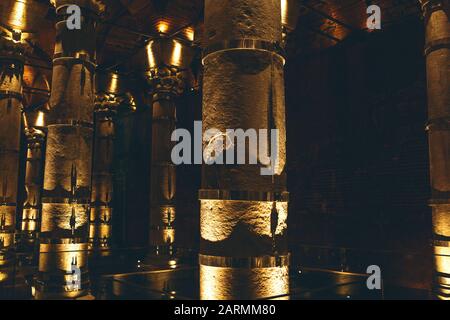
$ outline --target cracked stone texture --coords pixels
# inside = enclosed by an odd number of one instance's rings
[[[44,203],[42,207],[42,218],[41,233],[47,236],[49,232],[51,236],[56,237],[67,238],[71,236],[71,229],[70,222],[72,214],[72,207],[75,207],[75,237],[87,237],[88,217],[87,206],[78,204],[70,205],[72,204],[64,204]]]
[[[202,253],[211,255],[218,254],[221,256],[235,257],[269,255],[273,255],[272,228],[275,227],[275,234],[278,253],[282,254],[287,253],[287,226],[288,206],[288,202],[277,202],[278,217],[273,222],[271,217],[272,209],[272,202],[207,200],[201,200],[201,215],[200,224]]]
[[[47,193],[52,190],[62,188],[69,192],[71,188],[71,178],[72,166],[76,167],[77,173],[77,188],[81,187],[90,188],[91,178],[91,162],[92,140],[93,130],[89,128],[61,125],[53,125],[48,127],[47,145],[46,154],[45,170],[44,189]]]
[[[258,39],[275,42],[281,42],[281,1],[277,0],[223,0],[219,1],[215,0],[205,0],[205,19],[206,41],[210,44],[220,41],[247,38],[254,39]]]
[[[52,90],[50,101],[51,109],[49,116],[49,124],[57,123],[60,121],[65,122],[69,120],[84,121],[82,122],[93,123],[94,100],[93,83],[93,76],[86,67],[79,64],[71,66],[56,65],[53,67]]]
[[[278,59],[268,52],[242,50],[240,51],[221,52],[210,55],[205,61],[203,95],[203,131],[214,128],[224,132],[228,129],[266,129],[275,128],[279,130],[279,144],[278,153],[279,165],[276,169],[275,184],[279,190],[285,189],[283,173],[285,165],[286,151],[285,109],[283,64]],[[224,180],[220,180],[220,188],[238,190],[251,190],[270,191],[274,188],[271,176],[261,176],[260,171],[261,165],[245,166],[222,166]],[[215,172],[209,173],[214,168],[205,166],[206,175],[214,177]],[[250,150],[247,145],[247,155]],[[250,151],[256,153],[256,149]],[[205,147],[207,142],[203,142]]]

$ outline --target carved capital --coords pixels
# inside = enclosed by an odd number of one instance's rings
[[[109,93],[105,93],[97,93],[95,100],[95,112],[103,114],[107,116],[111,116],[119,112],[130,112],[135,111],[136,107],[134,99],[129,93],[124,93],[126,94],[118,95]]]
[[[43,131],[36,128],[30,127],[32,128],[25,128],[25,133],[27,140],[28,146],[32,148],[41,146],[45,139],[45,134]]]
[[[12,59],[22,61],[24,61],[24,54],[26,50],[26,48],[25,44],[19,41],[20,37],[19,40],[15,40],[13,36],[13,38],[8,38],[1,36],[0,37],[0,59]]]
[[[178,96],[182,94],[184,90],[184,81],[182,72],[179,71],[178,68],[172,67],[163,67],[159,68],[151,68],[147,75],[147,82],[150,87],[152,94],[158,98],[169,99]]]

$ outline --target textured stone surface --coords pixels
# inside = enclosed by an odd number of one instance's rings
[[[200,265],[200,299],[205,300],[229,300],[242,299],[267,298],[289,293],[289,273],[288,267],[272,268],[256,268],[252,269],[230,268],[213,267]]]
[[[258,236],[272,237],[271,227],[273,222],[271,220],[272,202],[241,201],[205,200],[201,200],[201,210],[202,214],[200,223],[201,227],[201,238],[213,242],[223,241],[230,237],[233,231],[239,223],[243,224],[248,228],[250,232]],[[276,235],[286,235],[287,229],[287,202],[277,202],[277,208],[278,214],[275,232]],[[238,242],[233,247],[239,247]],[[234,253],[239,255],[239,252]]]
[[[437,296],[441,298],[448,298],[450,294],[450,266],[448,256],[449,252],[448,248],[450,236],[450,50],[448,46],[450,42],[450,12],[446,11],[443,6],[430,10],[440,1],[431,1],[424,4],[425,14],[427,79],[428,85],[428,115],[429,119],[428,132],[430,156],[430,171],[432,192],[433,226],[435,245],[434,249],[435,271],[434,285]]]
[[[3,247],[7,248],[14,244],[13,235],[15,227],[18,184],[20,140],[22,102],[19,100],[22,95],[23,69],[23,63],[20,49],[21,45],[5,39],[2,35],[0,39],[0,91],[2,91],[2,97],[6,92],[6,96],[0,98],[0,204],[0,230],[2,230],[0,237]]]
[[[87,258],[88,228],[92,162],[94,94],[95,34],[95,24],[91,16],[84,14],[81,30],[69,31],[65,19],[56,23],[56,38],[53,64],[52,87],[50,102],[50,108],[45,165],[41,234],[42,240],[66,244],[48,246],[41,242],[40,251],[39,281],[41,285],[37,289],[37,298],[44,298],[49,288],[56,297],[76,297],[84,293],[88,285],[88,277],[83,275],[81,290],[70,290],[66,287],[67,275],[61,274],[60,270],[68,271],[71,264],[84,268]],[[97,0],[80,0],[76,2],[84,11],[97,7]],[[56,0],[56,8],[65,5],[68,1]],[[58,16],[66,13],[62,10],[57,10]]]
[[[226,0],[222,1],[210,0],[205,0],[205,26],[207,42],[212,43],[219,41],[247,38],[254,39],[259,39],[276,42],[281,40],[281,2],[278,0],[267,0],[263,1],[247,0]]]
[[[224,133],[227,129],[279,129],[279,146],[277,150],[277,156],[280,161],[275,176],[262,176],[260,172],[261,165],[203,165],[202,185],[204,189],[223,189],[243,191],[277,192],[286,190],[284,169],[286,156],[284,81],[283,63],[279,56],[269,51],[247,49],[212,52],[204,58],[203,99],[203,130],[217,129]],[[221,256],[247,258],[260,255],[271,255],[278,250],[285,251],[284,243],[286,237],[287,203],[277,203],[276,210],[272,209],[273,202],[256,201],[206,200],[202,199],[201,204],[201,253],[212,256]],[[281,42],[281,17],[280,0],[261,1],[253,0],[228,0],[222,1],[206,0],[205,5],[205,30],[206,44],[211,45],[228,40],[251,39],[273,42]],[[288,289],[288,268],[220,268],[200,265],[201,299],[219,299],[260,298],[286,293]],[[257,154],[256,146],[246,145],[246,154]],[[211,141],[204,141],[204,147]]]
[[[68,192],[71,190],[71,182],[72,172],[76,167],[77,181],[77,188],[90,188],[91,178],[91,170],[92,136],[93,132],[91,128],[63,125],[49,125],[48,130],[47,144],[45,164],[45,170],[44,189],[46,193],[56,189],[57,190],[61,188]]]

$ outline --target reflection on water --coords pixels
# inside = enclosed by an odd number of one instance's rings
[[[289,269],[287,266],[283,267],[261,268],[234,268],[216,267],[200,265],[200,300],[223,300],[268,298],[278,296],[286,296],[289,292]]]
[[[216,299],[239,299],[253,297],[264,299],[348,299],[430,298],[425,293],[398,287],[387,287],[382,290],[368,290],[366,284],[368,275],[363,272],[348,272],[349,267],[356,269],[352,261],[365,261],[361,256],[354,260],[351,253],[342,254],[342,250],[326,259],[323,251],[309,249],[310,256],[315,256],[317,261],[325,261],[331,266],[329,270],[322,269],[323,265],[307,268],[298,266],[296,262],[303,260],[311,265],[308,257],[298,249],[293,257],[294,262],[290,269],[286,267],[246,269],[233,268],[198,267],[196,254],[180,258],[175,268],[168,264],[164,266],[154,266],[142,263],[142,258],[147,254],[147,248],[136,250],[113,250],[110,255],[94,254],[89,255],[89,274],[82,274],[90,284],[90,293],[79,297],[83,299],[87,297],[98,299]],[[35,287],[38,271],[37,266],[27,265],[27,259],[19,255],[10,265],[0,267],[0,299],[33,299],[32,292]],[[68,256],[76,255],[76,252],[69,252]],[[347,266],[342,266],[342,261],[347,261]],[[335,258],[337,263],[332,264]],[[81,281],[87,281],[82,277]]]

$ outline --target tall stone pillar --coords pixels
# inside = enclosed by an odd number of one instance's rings
[[[27,153],[25,177],[25,182],[26,198],[23,206],[20,233],[20,245],[24,247],[28,252],[32,252],[37,239],[39,228],[41,213],[41,201],[43,177],[43,160],[45,149],[45,141],[44,116],[43,112],[38,112],[37,118],[35,123],[29,123],[30,118],[27,118],[27,124],[25,129],[25,133],[27,140]]]
[[[24,59],[23,55],[25,50],[23,43],[21,41],[21,33],[18,31],[10,33],[10,36],[6,35],[0,35],[0,265],[5,265],[11,257],[10,253],[14,243],[14,238],[18,183],[20,139],[21,132],[22,92],[24,64]]]
[[[432,210],[434,256],[435,268],[434,287],[437,297],[444,299],[450,299],[450,19],[450,0],[421,0],[425,19],[426,37],[425,55],[426,59],[428,87],[428,123],[427,128],[429,140],[429,151],[432,198],[430,202]]]
[[[150,221],[149,244],[153,254],[166,256],[167,255],[171,256],[174,252],[175,232],[174,224],[176,216],[176,168],[171,159],[171,152],[173,145],[171,141],[171,136],[176,127],[176,106],[173,99],[183,92],[183,82],[180,74],[176,69],[164,68],[158,68],[153,71],[150,78],[153,90],[152,125],[152,147],[151,172]]]
[[[205,0],[205,40],[207,46],[204,53],[203,104],[203,130],[216,129],[224,133],[228,129],[269,129],[269,134],[260,134],[259,145],[270,144],[270,129],[279,129],[277,155],[278,161],[275,165],[275,175],[261,175],[262,164],[215,165],[203,165],[202,188],[199,193],[201,203],[200,224],[201,231],[200,264],[200,295],[202,299],[252,299],[286,295],[289,291],[288,265],[289,261],[286,239],[288,200],[285,177],[285,148],[286,144],[284,82],[284,59],[280,53],[282,34],[280,0],[225,0],[221,1]],[[236,139],[226,134],[226,148],[235,148]],[[246,154],[259,154],[254,145],[247,143],[245,147]],[[213,142],[214,137],[203,142],[204,149]]]
[[[93,133],[95,53],[95,22],[97,15],[103,8],[98,0],[54,0],[58,21],[56,25],[56,40],[53,67],[52,87],[50,102],[51,109],[49,117],[45,166],[40,245],[39,267],[36,282],[36,298],[76,298],[87,294],[89,286],[87,269],[88,229],[89,214]],[[68,30],[66,8],[72,4],[80,6],[82,13],[81,29]]]
[[[147,69],[146,78],[149,85],[153,100],[152,111],[152,138],[150,214],[149,247],[150,246],[149,262],[156,262],[155,256],[160,256],[163,261],[174,255],[176,207],[176,167],[171,160],[171,154],[174,144],[171,140],[171,136],[176,127],[176,106],[175,99],[183,93],[185,85],[186,74],[193,56],[190,46],[186,41],[162,38],[151,41],[148,46],[146,52]]]
[[[101,250],[104,254],[110,249],[112,242],[113,197],[114,173],[113,165],[114,155],[114,147],[116,131],[116,126],[115,119],[120,106],[127,102],[123,80],[119,74],[113,73],[97,74],[97,92],[95,104],[95,119],[94,150],[90,214],[89,237],[90,248],[96,250]]]

